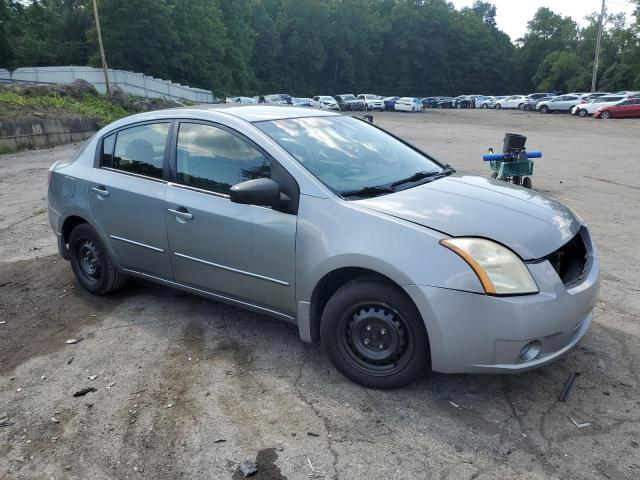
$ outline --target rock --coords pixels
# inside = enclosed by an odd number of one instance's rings
[[[96,379],[97,377],[97,375],[89,375],[87,378],[92,381]]]
[[[66,85],[62,87],[65,94],[77,100],[82,100],[85,95],[91,95],[98,96],[98,92],[92,84],[85,80],[77,79],[73,83]]]
[[[114,85],[110,87],[110,92],[107,96],[107,99],[112,103],[123,106],[129,104],[129,96],[119,87]]]
[[[240,470],[243,475],[245,478],[249,477],[253,475],[258,471],[256,463],[252,461],[248,460],[244,461],[240,464]]]
[[[216,439],[215,439],[213,443],[215,444],[219,443],[222,443],[226,442],[226,439],[220,438]]]
[[[75,344],[81,341],[83,339],[79,338],[70,338],[65,341],[65,344]]]
[[[59,419],[55,417],[52,417],[51,420],[52,422],[57,424],[59,423]]]
[[[320,435],[314,432],[308,431],[307,434],[307,436],[314,437],[319,437]]]
[[[8,414],[3,414],[1,415],[0,416],[0,427],[10,426],[11,424],[9,421]]]
[[[134,102],[132,106],[133,110],[137,112],[144,112],[168,108],[173,108],[177,107],[184,106],[182,103],[161,98],[146,98]]]
[[[79,397],[84,396],[89,393],[98,391],[97,390],[97,389],[92,387],[88,387],[75,392],[73,395],[75,397]]]

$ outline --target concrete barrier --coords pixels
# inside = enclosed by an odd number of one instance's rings
[[[3,120],[0,124],[0,152],[14,151],[27,148],[45,148],[72,142],[80,141],[90,137],[96,131],[100,128],[98,119],[90,118],[41,118],[33,116],[30,117],[12,120]]]

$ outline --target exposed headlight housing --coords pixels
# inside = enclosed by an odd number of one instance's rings
[[[470,266],[477,276],[487,295],[517,295],[539,293],[538,287],[525,264],[514,252],[500,244],[485,238],[459,237],[442,240],[440,244],[456,253]]]

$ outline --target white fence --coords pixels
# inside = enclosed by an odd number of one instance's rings
[[[196,103],[213,103],[216,99],[211,91],[203,89],[190,87],[138,73],[113,69],[109,69],[109,76],[110,84],[118,86],[131,95],[149,98],[165,98],[171,100],[184,100]],[[7,81],[23,81],[62,84],[72,83],[75,79],[83,79],[94,85],[99,92],[106,93],[103,70],[98,68],[74,66],[63,66],[59,67],[29,67],[19,68],[11,72],[0,68],[0,82]]]

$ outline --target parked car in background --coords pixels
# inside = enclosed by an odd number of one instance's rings
[[[606,92],[594,92],[586,94],[585,94],[581,96],[582,101],[586,103],[595,99],[606,95],[610,95],[610,93]]]
[[[403,111],[414,112],[422,110],[422,104],[419,98],[411,97],[402,97],[396,102],[395,107],[395,111]]]
[[[474,108],[474,104],[472,99],[470,96],[464,95],[460,95],[460,96],[453,98],[452,102],[453,108],[458,108],[456,109],[465,108]]]
[[[313,107],[325,110],[340,110],[338,103],[334,97],[330,96],[314,96],[311,103]]]
[[[512,95],[500,100],[496,101],[495,106],[496,109],[523,109],[526,102],[526,97],[522,95]]]
[[[580,104],[581,100],[581,97],[577,95],[560,95],[548,100],[539,102],[536,106],[536,110],[540,111],[540,113],[561,112],[569,112],[573,106]]]
[[[310,98],[292,97],[292,105],[296,106],[305,107],[312,107],[312,99]]]
[[[445,109],[449,108],[453,108],[454,102],[453,98],[449,97],[439,97],[438,101],[436,105],[436,108]]]
[[[527,99],[523,107],[523,110],[528,111],[532,111],[536,110],[536,106],[541,102],[551,100],[555,95],[554,96],[540,97],[542,98],[532,99]]]
[[[439,100],[439,97],[426,97],[421,99],[421,102],[423,106],[423,109],[430,108],[436,108]]]
[[[356,97],[360,100],[364,102],[365,106],[365,110],[372,111],[376,110],[383,111],[384,109],[384,102],[378,95],[370,94],[360,94]]]
[[[482,95],[475,98],[474,102],[475,104],[475,108],[489,108],[489,104],[493,104],[495,101],[495,97],[491,96]]]
[[[254,104],[259,102],[255,99],[251,97],[239,96],[227,96],[224,103],[231,103],[250,104]]]
[[[601,107],[594,112],[594,118],[600,119],[621,118],[640,118],[640,98],[628,98],[614,105],[605,106]]]
[[[367,387],[392,388],[408,384],[429,371],[452,373],[518,373],[548,365],[574,348],[589,329],[598,297],[600,261],[590,231],[578,215],[555,199],[505,183],[457,171],[367,122],[337,113],[305,108],[249,105],[207,106],[145,112],[110,123],[89,139],[75,156],[57,161],[48,172],[48,216],[62,258],[68,260],[80,286],[94,295],[105,295],[122,287],[128,275],[280,319],[292,324],[304,342],[320,342],[332,364],[346,377]],[[284,330],[268,325],[275,338]],[[328,378],[326,388],[335,388],[335,382]]]
[[[334,97],[338,104],[341,111],[365,111],[365,104],[362,100],[358,100],[354,94],[341,94],[339,95],[335,95]]]
[[[259,103],[280,104],[292,104],[292,97],[287,94],[271,94],[267,95],[259,96]]]
[[[390,96],[392,97],[387,97],[383,98],[384,108],[387,111],[391,111],[395,110],[395,103],[401,98],[398,96]]]
[[[627,98],[622,95],[604,95],[585,103],[581,103],[572,107],[571,112],[573,114],[583,118],[594,114],[597,109],[603,107],[616,104]]]

